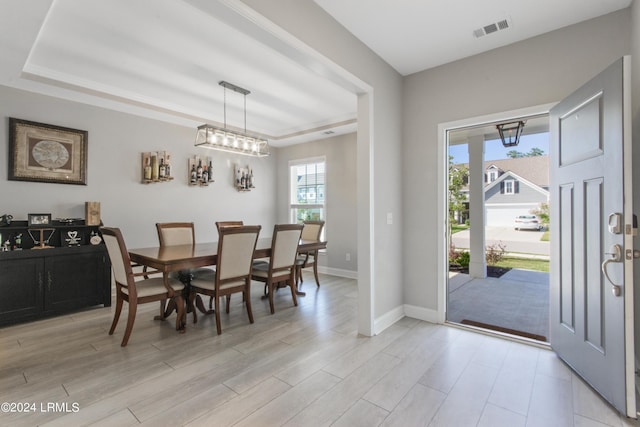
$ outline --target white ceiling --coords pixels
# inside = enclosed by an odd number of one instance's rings
[[[474,55],[628,7],[632,0],[454,0],[444,1],[421,0],[313,0],[359,39],[404,76]],[[473,31],[506,19],[510,28],[476,38]]]
[[[356,99],[353,88],[338,78],[328,79],[320,64],[292,52],[292,47],[243,13],[242,3],[237,0],[34,0],[28,1],[0,0],[0,84],[194,127],[202,123],[223,124],[225,111],[224,90],[217,82],[224,80],[252,91],[246,98],[246,130],[266,137],[276,146],[323,138],[328,129],[338,134],[355,131]],[[626,7],[632,0],[463,0],[437,2],[422,0],[314,0],[397,70],[405,75],[472,55]],[[228,127],[244,129],[244,96],[226,90],[226,119]],[[477,38],[472,35],[474,30],[502,19],[508,19],[511,28]]]

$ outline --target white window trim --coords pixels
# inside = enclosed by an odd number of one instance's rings
[[[315,157],[311,157],[299,159],[289,160],[288,165],[289,175],[288,182],[290,192],[288,202],[288,208],[290,221],[294,222],[296,218],[292,218],[292,213],[294,209],[323,209],[324,219],[325,223],[327,216],[326,195],[325,193],[324,204],[295,204],[290,201],[294,199],[294,194],[290,193],[295,191],[292,180],[291,167],[303,164],[320,163],[324,163],[325,167],[325,179],[326,177],[326,166],[327,168],[326,156],[317,156]],[[327,183],[325,180],[324,187],[326,193]]]
[[[514,195],[515,193],[515,181],[514,179],[510,179],[508,180],[504,180],[504,194],[507,195]],[[510,189],[511,187],[511,191],[508,191],[508,187],[510,187],[506,184],[509,183],[511,184]]]

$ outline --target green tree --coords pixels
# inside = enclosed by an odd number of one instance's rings
[[[465,207],[463,202],[466,202],[466,195],[461,191],[466,185],[468,181],[468,170],[466,166],[453,163],[453,156],[449,155],[449,225],[453,224],[455,219],[454,213],[463,211]]]
[[[510,158],[519,158],[524,157],[524,155],[523,153],[516,150],[511,150],[506,153],[506,155]]]
[[[529,153],[525,153],[515,150],[511,150],[506,153],[507,157],[512,158],[533,157],[540,156],[544,154],[544,151],[539,148],[535,147],[530,149]]]

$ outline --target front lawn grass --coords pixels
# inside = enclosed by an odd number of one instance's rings
[[[451,234],[454,234],[460,231],[466,230],[469,229],[469,226],[464,224],[455,224],[451,226]]]
[[[549,260],[530,258],[508,257],[504,257],[501,261],[494,265],[499,267],[508,268],[515,268],[531,270],[546,272],[549,272]]]

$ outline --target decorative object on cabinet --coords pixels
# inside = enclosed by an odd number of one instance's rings
[[[80,130],[28,121],[14,118],[10,118],[9,135],[9,161],[8,176],[9,180],[86,185],[88,132]]]
[[[34,245],[31,249],[48,249],[54,247],[49,245],[50,241],[54,234],[56,230],[55,228],[43,228],[39,227],[37,228],[31,228],[27,230],[30,236],[33,241]],[[48,234],[44,235],[46,231]]]
[[[85,202],[85,219],[86,225],[94,226],[101,225],[101,211],[100,202],[93,201]]]
[[[28,214],[28,227],[43,227],[51,224],[51,214],[37,213]]]
[[[10,225],[13,218],[13,216],[9,214],[5,214],[1,216],[0,217],[0,227]]]
[[[54,248],[63,248],[71,246],[85,246],[91,244],[97,244],[102,242],[98,230],[99,226],[103,224],[89,225],[84,219],[76,218],[62,218],[60,219],[50,220],[48,224],[44,225],[41,224],[31,225],[28,220],[15,220],[8,226],[1,229],[4,240],[9,242],[8,247],[10,251],[21,249],[29,250],[34,248],[39,249],[43,247],[50,246]],[[96,243],[91,242],[91,237],[95,235],[98,238]],[[30,214],[32,215],[49,217],[51,214]]]
[[[254,178],[252,169],[247,164],[247,168],[243,168],[238,165],[235,165],[235,188],[239,191],[251,191],[251,189],[255,188],[254,183]]]
[[[204,124],[198,127],[196,135],[195,146],[257,157],[264,157],[269,155],[269,146],[266,139],[253,135],[248,134],[246,128],[246,95],[250,94],[250,91],[225,81],[220,81],[218,84],[224,87],[224,127],[220,127],[208,124]],[[244,96],[244,132],[239,132],[228,129],[226,121],[226,88],[241,94]]]
[[[212,157],[201,157],[196,155],[189,159],[188,165],[189,177],[188,181],[190,186],[208,186],[209,184],[214,182],[213,175]]]
[[[166,182],[173,180],[170,153],[166,151],[160,151],[156,152],[142,152],[142,182],[146,184],[158,182]]]

